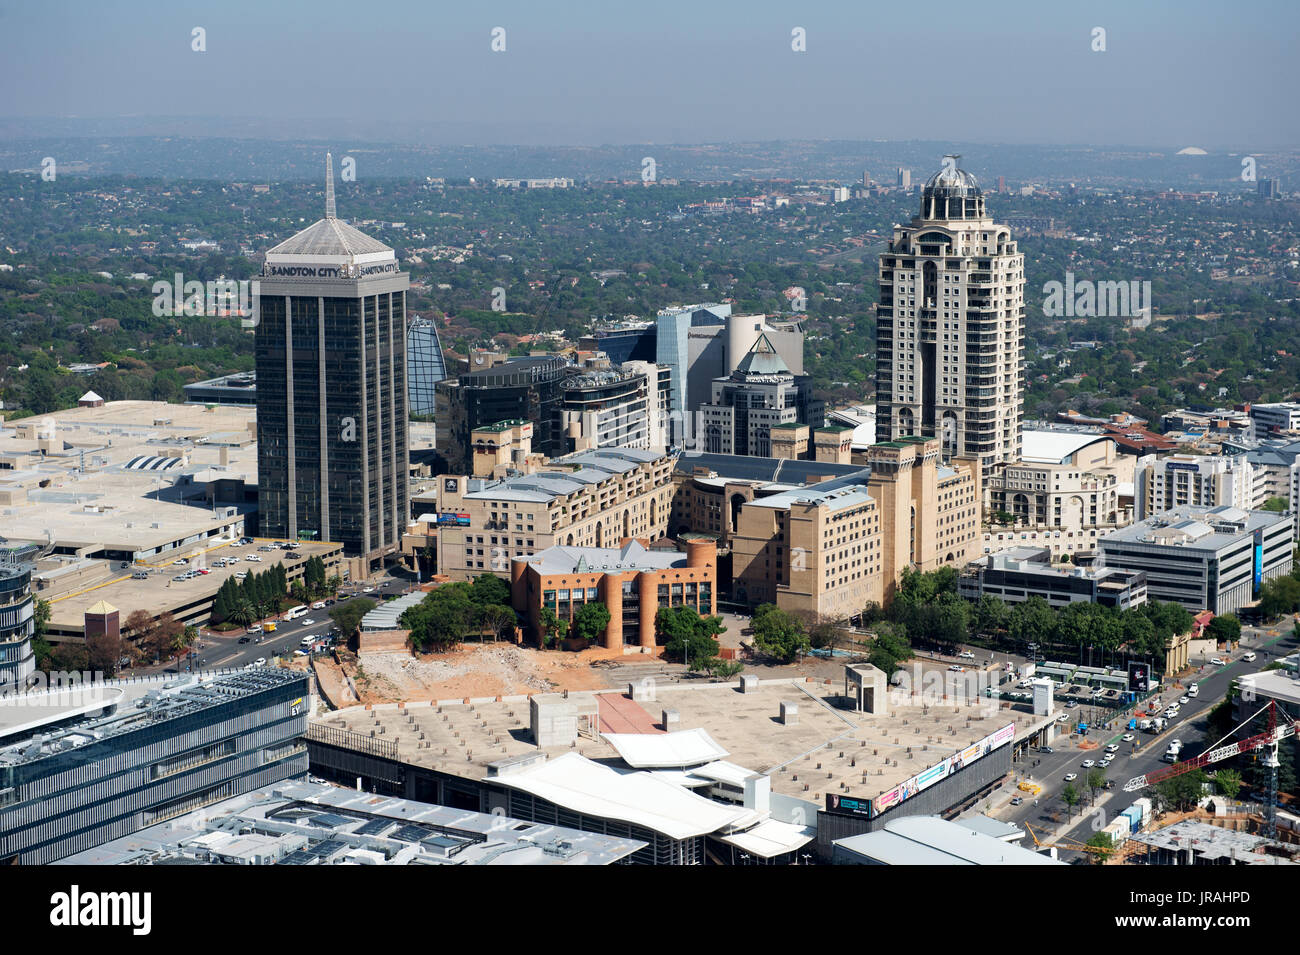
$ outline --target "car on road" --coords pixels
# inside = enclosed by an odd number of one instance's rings
[[[184,565],[188,563],[188,560],[184,558],[179,558],[173,561],[173,565]]]
[[[1079,706],[1079,702],[1075,700],[1071,700],[1066,704],[1066,708],[1069,709],[1075,708]]]
[[[964,672],[964,667],[955,664],[949,666],[948,669],[949,671],[958,672]]]
[[[1091,759],[1086,759],[1082,761],[1081,766],[1084,768],[1091,768],[1096,765],[1095,761]]]
[[[1066,773],[1063,779],[1068,782],[1072,781],[1078,778],[1078,774],[1074,772]]]
[[[1187,705],[1190,701],[1190,697],[1184,694],[1179,700],[1179,705]]]
[[[1217,657],[1210,659],[1210,665],[1222,666],[1226,665],[1226,661],[1224,659]]]
[[[371,593],[375,592],[375,587],[367,585],[368,586],[363,587],[363,593]]]
[[[317,621],[311,618],[305,618],[300,621],[302,626],[308,626],[316,624]]]
[[[1135,735],[1132,733],[1127,733],[1121,738],[1125,742],[1133,742],[1135,739]]]
[[[1023,797],[1019,796],[1014,796],[1010,801],[1010,806],[1018,806],[1022,805],[1024,801]]]
[[[1070,718],[1068,714],[1062,714],[1057,718],[1057,722],[1062,723],[1069,722]]]
[[[1055,754],[1053,748],[1049,746],[1040,746],[1037,751],[1041,754],[1049,754],[1047,755]]]
[[[243,636],[238,639],[238,644],[245,644],[251,642],[251,637],[247,636]]]
[[[960,659],[966,659],[975,660],[975,654],[970,651],[963,651],[958,655]]]
[[[1107,745],[1105,749],[1107,753],[1112,753],[1117,752],[1119,748],[1118,744],[1112,743]]]
[[[1247,662],[1252,662],[1256,660],[1256,653],[1252,651],[1244,654],[1242,659]]]
[[[1175,746],[1181,748],[1183,744],[1180,738],[1175,738],[1170,741],[1169,746]]]
[[[1037,795],[1041,793],[1043,787],[1038,784],[1030,782],[1026,780],[1021,782],[1018,786],[1019,790],[1029,793],[1033,795]]]
[[[267,660],[264,656],[254,661],[253,666],[264,666],[267,664]]]
[[[260,633],[264,630],[261,624],[255,624],[249,627],[248,627],[246,632],[250,634]]]

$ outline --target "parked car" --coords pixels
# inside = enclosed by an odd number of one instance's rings
[[[966,659],[975,660],[975,654],[970,651],[963,651],[958,655],[960,659]]]
[[[1015,796],[1010,800],[1010,805],[1014,806],[1018,806],[1022,805],[1024,801],[1023,797],[1019,796]]]
[[[1038,750],[1039,754],[1046,754],[1050,755],[1054,753],[1053,747],[1049,746],[1040,746]]]
[[[249,554],[244,556],[244,560],[254,562],[261,562],[262,558],[255,554]]]
[[[263,627],[259,624],[254,624],[247,629],[247,633],[251,634],[263,632]]]
[[[372,593],[375,591],[375,587],[367,585],[368,586],[363,587],[363,593]]]
[[[173,565],[184,565],[188,563],[188,560],[184,558],[179,558],[173,561]]]
[[[265,666],[267,663],[267,659],[263,657],[254,661],[253,666]]]
[[[964,672],[964,667],[955,664],[949,666],[948,669],[949,671],[958,672]]]
[[[1219,657],[1215,657],[1210,660],[1210,665],[1222,666],[1226,665],[1226,661]]]

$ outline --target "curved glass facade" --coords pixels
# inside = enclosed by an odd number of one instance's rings
[[[409,414],[415,419],[432,420],[435,410],[435,396],[437,383],[447,378],[446,365],[436,324],[429,319],[413,318],[407,330],[407,375],[409,394]]]
[[[35,599],[30,593],[30,581],[37,549],[34,545],[0,551],[0,687],[7,686],[24,685],[35,670],[35,662],[31,644],[35,623],[34,619]]]

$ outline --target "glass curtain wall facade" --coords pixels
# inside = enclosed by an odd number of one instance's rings
[[[409,381],[409,413],[415,420],[432,420],[435,413],[437,383],[447,378],[446,364],[436,324],[428,319],[416,318],[411,322],[407,335],[407,370]]]

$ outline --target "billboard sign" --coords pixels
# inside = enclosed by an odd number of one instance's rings
[[[438,526],[461,526],[466,527],[470,526],[471,520],[471,515],[467,513],[441,512],[438,516]]]
[[[1150,668],[1146,663],[1130,662],[1128,666],[1128,692],[1145,692],[1148,688],[1148,682],[1150,678]]]
[[[1007,725],[963,750],[922,771],[877,798],[872,805],[872,817],[878,815],[957,772],[996,749],[1011,742],[1015,733],[1015,727],[1013,723]]]
[[[871,816],[871,800],[849,797],[828,793],[826,797],[826,811],[841,814],[867,817]]]

